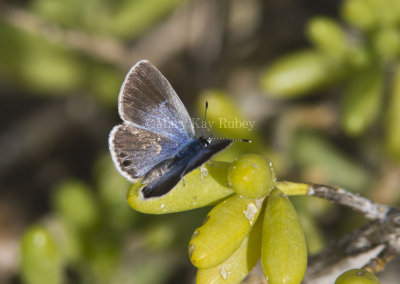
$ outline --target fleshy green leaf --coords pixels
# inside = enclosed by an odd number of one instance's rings
[[[53,205],[55,209],[65,221],[77,229],[88,229],[96,225],[99,220],[98,209],[96,201],[94,200],[94,196],[87,185],[82,182],[74,180],[69,180],[59,185],[54,192],[53,199]]]
[[[334,20],[330,18],[326,17],[313,17],[309,22],[306,29],[306,32],[309,38],[314,44],[318,48],[329,55],[338,56],[343,56],[346,51],[347,47],[347,39],[345,33],[338,23]]]
[[[395,59],[400,53],[400,31],[396,28],[385,28],[377,31],[372,38],[372,43],[376,53],[385,61]]]
[[[370,175],[363,167],[351,159],[326,139],[318,134],[306,131],[302,131],[297,134],[293,140],[294,142],[293,157],[297,162],[302,170],[317,178],[313,178],[313,182],[332,184],[338,185],[353,191],[358,191],[365,190],[370,183]]]
[[[341,122],[342,126],[346,133],[352,136],[357,136],[365,132],[370,125],[374,122],[378,115],[381,107],[383,92],[382,72],[378,66],[372,66],[359,74],[351,81],[346,92],[345,92],[342,104]]]
[[[387,150],[393,158],[394,157],[397,161],[400,161],[400,66],[398,66],[395,74],[393,77],[391,94],[390,101],[388,105],[387,115],[386,120],[387,124],[386,125],[386,146]]]
[[[270,96],[285,98],[301,96],[311,92],[336,80],[345,72],[344,67],[341,63],[336,60],[333,60],[327,56],[319,52],[312,50],[303,50],[286,56],[279,59],[269,66],[262,75],[260,82],[262,90]]]
[[[247,199],[237,194],[222,202],[217,205],[210,211],[205,220],[203,225],[196,230],[193,235],[189,245],[189,255],[192,262],[196,267],[203,269],[214,267],[220,264],[230,257],[241,245],[251,229],[257,218],[261,210],[262,203],[262,199],[255,200],[251,199]]]
[[[265,212],[263,228],[263,235],[261,255],[261,263],[264,273],[270,284],[279,284],[283,283],[292,284],[300,284],[304,276],[307,264],[307,250],[304,233],[295,210],[288,198],[282,194],[279,190],[275,189],[268,197]]]
[[[259,260],[261,253],[262,226],[263,222],[263,214],[262,212],[250,232],[241,245],[229,258],[219,265],[208,269],[199,269],[197,273],[196,280],[196,284],[238,283],[247,275]]]
[[[230,163],[220,162],[214,162],[205,164],[205,172],[203,172],[204,183],[201,178],[200,167],[185,176],[185,186],[182,180],[168,193],[160,197],[143,200],[140,196],[140,188],[144,186],[140,182],[133,185],[130,189],[127,196],[127,200],[130,206],[136,210],[144,213],[153,214],[161,214],[184,211],[211,205],[233,194],[234,191],[228,186],[227,173]]]
[[[45,228],[38,226],[28,229],[23,235],[21,243],[21,268],[22,278],[24,279],[24,283],[31,284],[56,283],[63,283],[62,278],[62,264],[59,252],[50,234]]]
[[[377,17],[370,4],[365,0],[345,0],[341,7],[341,11],[342,17],[349,23],[354,26],[363,30],[370,30],[376,25],[377,21]]]

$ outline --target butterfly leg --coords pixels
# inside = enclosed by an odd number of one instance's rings
[[[204,177],[206,175],[207,169],[204,168],[204,164],[203,163],[200,169],[201,177],[201,181],[202,179],[203,183],[205,182]]]

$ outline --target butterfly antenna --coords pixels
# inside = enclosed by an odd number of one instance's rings
[[[246,139],[238,139],[228,138],[214,137],[213,137],[212,133],[211,136],[212,139],[221,140],[229,140],[237,142],[241,142],[252,143],[252,140]],[[208,106],[208,101],[206,101],[205,106],[204,120],[206,123],[206,117]],[[203,130],[203,137],[205,137],[204,132],[204,127]]]
[[[205,108],[204,119],[206,122],[206,117],[208,106],[208,101],[205,102]]]
[[[252,142],[252,140],[248,139],[239,139],[229,138],[213,137],[213,139],[220,140],[229,140],[237,142],[253,143]]]
[[[206,124],[206,129],[207,127],[207,122],[206,117],[208,106],[208,101],[206,101],[205,105],[204,120]],[[202,132],[203,137],[205,137],[204,128],[202,130],[203,134]]]

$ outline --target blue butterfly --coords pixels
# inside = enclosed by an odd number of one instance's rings
[[[119,95],[119,114],[124,123],[113,127],[109,137],[109,147],[114,164],[120,173],[130,181],[135,182],[141,179],[144,186],[141,190],[141,195],[143,199],[158,197],[166,194],[188,173],[203,164],[215,154],[224,149],[232,143],[232,139],[214,139],[210,137],[196,137],[193,123],[186,109],[171,85],[155,66],[145,59],[135,64],[128,73],[121,87]]]

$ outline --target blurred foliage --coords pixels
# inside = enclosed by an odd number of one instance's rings
[[[314,182],[325,182],[329,184],[339,184],[348,189],[354,191],[364,191],[370,182],[370,177],[363,167],[359,165],[354,161],[350,160],[349,157],[342,153],[324,138],[317,134],[307,131],[301,131],[295,135],[293,149],[293,156],[303,171],[311,177]],[[325,162],[329,160],[329,164]]]
[[[172,252],[171,248],[183,240],[188,240],[190,232],[187,227],[192,228],[196,219],[200,223],[201,211],[183,218],[178,216],[166,219],[162,222],[148,222],[130,209],[125,199],[128,183],[115,169],[108,155],[99,159],[95,166],[94,175],[98,185],[95,192],[84,182],[74,179],[70,179],[63,182],[54,189],[53,196],[51,200],[54,210],[41,224],[26,231],[21,241],[21,253],[22,257],[21,270],[25,283],[62,283],[68,279],[66,272],[67,268],[74,272],[74,277],[68,281],[79,281],[79,283],[154,283],[164,283],[166,278],[171,277],[171,266],[181,262],[182,253]],[[158,257],[153,257],[164,251],[168,253]]]
[[[52,237],[45,228],[37,226],[38,227],[33,227],[26,231],[21,242],[22,257],[21,262],[21,270],[22,276],[25,282],[34,284],[37,283],[62,283],[62,265],[60,255]]]
[[[203,134],[236,139],[250,139],[253,143],[235,142],[204,166],[204,183],[198,168],[192,172],[168,194],[156,199],[142,200],[139,195],[142,184],[130,185],[115,169],[105,148],[107,138],[105,132],[97,133],[102,149],[89,158],[80,146],[95,128],[109,129],[117,116],[117,95],[126,70],[113,62],[62,43],[58,38],[75,36],[78,45],[87,37],[106,39],[127,47],[133,46],[171,15],[183,7],[197,1],[171,0],[90,0],[84,1],[32,0],[22,2],[16,7],[28,13],[27,19],[32,29],[14,23],[20,19],[15,13],[15,22],[0,17],[0,81],[7,93],[9,88],[35,98],[37,102],[66,101],[65,109],[71,110],[68,99],[89,94],[100,116],[112,109],[113,118],[96,117],[76,132],[70,133],[68,126],[60,130],[65,136],[77,136],[79,147],[73,144],[79,162],[92,159],[91,174],[73,172],[53,161],[43,169],[52,188],[48,199],[49,209],[39,221],[34,213],[26,219],[36,218],[34,224],[26,227],[20,241],[20,278],[26,284],[45,283],[168,283],[187,280],[180,272],[189,270],[189,280],[193,275],[184,246],[188,246],[190,259],[197,269],[196,283],[238,283],[251,271],[260,258],[264,273],[271,283],[299,283],[304,275],[308,253],[319,253],[330,240],[325,229],[335,222],[339,234],[356,225],[353,218],[341,215],[331,203],[304,196],[289,199],[285,196],[304,195],[304,188],[298,183],[279,183],[278,179],[285,178],[337,185],[361,194],[381,196],[379,185],[383,185],[387,167],[394,170],[400,159],[400,0],[341,0],[338,18],[320,15],[310,17],[303,32],[311,44],[277,58],[267,57],[281,48],[286,31],[280,17],[274,38],[261,27],[264,16],[268,17],[265,1],[223,1],[217,19],[227,25],[221,32],[222,43],[206,46],[220,28],[204,29],[204,36],[193,40],[202,31],[196,27],[182,35],[189,45],[178,54],[169,54],[163,64],[181,76],[189,68],[193,74],[178,79],[180,87],[192,84],[188,94],[179,94],[183,101],[190,101],[201,118],[204,114],[204,104],[208,101],[207,121],[212,127]],[[374,277],[349,271],[338,278],[337,283],[351,283],[353,278],[366,283],[379,283]],[[246,81],[247,67],[251,76],[259,79],[259,85],[236,90],[235,86]],[[211,9],[188,10],[187,18],[208,22],[196,15],[212,14]],[[333,104],[334,118],[330,121],[329,107],[316,114],[312,114],[317,105]],[[208,77],[201,83],[199,95],[194,99],[196,79],[203,79],[205,69]],[[394,203],[399,202],[400,196],[390,193],[386,199]],[[271,50],[267,50],[260,39],[267,36]],[[233,78],[221,79],[215,75],[222,71]],[[61,178],[48,169],[65,170]],[[165,46],[168,35],[153,45]],[[29,99],[23,98],[22,108],[29,106]],[[60,115],[46,120],[55,121],[65,118]],[[247,105],[244,100],[250,100],[258,100]],[[212,59],[221,49],[218,60]],[[29,22],[31,16],[40,22]],[[7,133],[0,141],[8,141]],[[45,144],[44,151],[53,149]],[[218,85],[220,89],[205,89]],[[245,44],[236,38],[245,38]],[[249,28],[260,25],[259,30]],[[269,98],[259,96],[260,91]],[[208,210],[204,223],[200,224]]]
[[[0,32],[3,42],[8,43],[0,45],[0,72],[6,75],[10,81],[20,85],[38,94],[51,96],[58,95],[68,95],[71,91],[86,90],[96,96],[103,102],[112,106],[116,106],[115,93],[119,88],[124,74],[115,67],[105,62],[100,62],[71,50],[71,49],[32,33],[8,25],[0,19]],[[57,24],[62,27],[84,31],[90,34],[99,35],[107,35],[118,38],[131,40],[142,34],[174,9],[183,0],[123,0],[110,2],[101,0],[78,1],[46,0],[31,1],[29,10],[41,18],[53,24]]]
[[[268,95],[280,98],[300,97],[314,93],[322,89],[339,83],[344,86],[341,108],[341,125],[344,132],[350,136],[361,136],[376,123],[382,112],[382,103],[387,96],[395,97],[398,81],[396,74],[396,66],[400,59],[400,6],[399,1],[391,0],[346,0],[342,2],[341,13],[344,22],[339,22],[334,19],[322,16],[314,17],[309,20],[305,30],[309,41],[313,44],[313,48],[307,51],[295,52],[276,60],[272,65],[267,67],[261,78],[260,85],[264,92]],[[389,115],[385,123],[390,126],[386,136],[387,153],[397,159],[400,147],[393,147],[392,139],[397,140],[399,128],[395,129],[392,125],[398,125],[400,121],[397,116]],[[392,114],[394,105],[389,103],[389,109]],[[389,86],[390,94],[386,94],[385,86]],[[397,101],[394,97],[388,101]]]
[[[54,43],[49,42],[38,36],[3,24],[0,18],[0,34],[7,45],[0,45],[0,72],[4,73],[9,81],[28,89],[38,95],[56,96],[67,95],[72,92],[84,89],[94,94],[101,101],[107,104],[115,105],[116,103],[114,96],[115,91],[119,89],[120,83],[120,79],[124,75],[114,67],[108,65],[94,60],[79,54],[67,48]]]
[[[114,1],[92,0],[86,1],[38,0],[31,3],[31,10],[48,20],[69,28],[81,29],[91,33],[112,35],[118,37],[132,39],[144,32],[154,24],[180,4],[184,0],[134,0],[136,1],[122,0]]]

